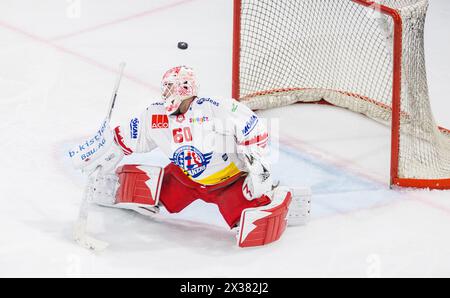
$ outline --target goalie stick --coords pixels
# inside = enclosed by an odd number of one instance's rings
[[[107,248],[109,244],[103,241],[95,239],[87,234],[87,225],[89,210],[90,200],[93,190],[91,181],[96,180],[98,176],[101,171],[101,167],[97,167],[94,172],[89,175],[88,182],[84,191],[77,221],[76,221],[73,233],[74,239],[78,244],[88,249],[95,251],[101,251]],[[124,69],[126,64],[122,62],[119,67],[119,74],[116,81],[110,103],[107,111],[106,118],[106,122],[109,123],[110,122],[112,113],[114,109],[120,84],[123,74]]]

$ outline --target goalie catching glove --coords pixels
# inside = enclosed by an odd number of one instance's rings
[[[273,185],[273,180],[269,170],[269,166],[261,159],[256,157],[256,155],[249,155],[245,154],[244,156],[247,169],[247,176],[242,187],[242,192],[246,199],[250,201],[261,197],[266,194],[272,191]]]

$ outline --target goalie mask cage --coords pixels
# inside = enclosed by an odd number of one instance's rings
[[[391,154],[391,185],[421,188],[450,189],[450,131],[436,125],[431,111],[426,76],[424,49],[424,28],[428,0],[384,0],[375,2],[364,0],[234,0],[233,98],[240,100],[254,110],[272,108],[299,102],[324,102],[360,113],[392,127]]]

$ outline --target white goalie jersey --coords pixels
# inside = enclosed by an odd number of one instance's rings
[[[192,103],[189,109],[185,114],[176,116],[168,116],[165,112],[163,101],[152,104],[140,117],[132,118],[128,124],[117,127],[114,132],[116,142],[122,149],[125,154],[149,152],[158,147],[172,162],[179,167],[193,180],[204,185],[215,185],[248,170],[245,155],[254,157],[269,170],[267,159],[268,134],[266,123],[261,119],[246,106],[232,99],[216,100],[209,98],[196,98]]]

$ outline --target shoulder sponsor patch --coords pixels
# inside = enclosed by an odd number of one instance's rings
[[[152,129],[167,129],[169,126],[169,120],[167,115],[160,115],[154,114],[156,115],[152,115]]]
[[[139,133],[139,119],[137,118],[135,118],[130,121],[130,138],[133,139],[138,139]]]
[[[247,121],[245,126],[242,130],[242,134],[245,136],[248,136],[253,130],[256,126],[259,120],[257,116],[255,115],[254,115],[249,119],[251,120]]]
[[[199,105],[206,103],[204,102],[209,103],[217,107],[221,106],[220,105],[220,103],[210,98],[202,98],[198,99],[196,103]]]

